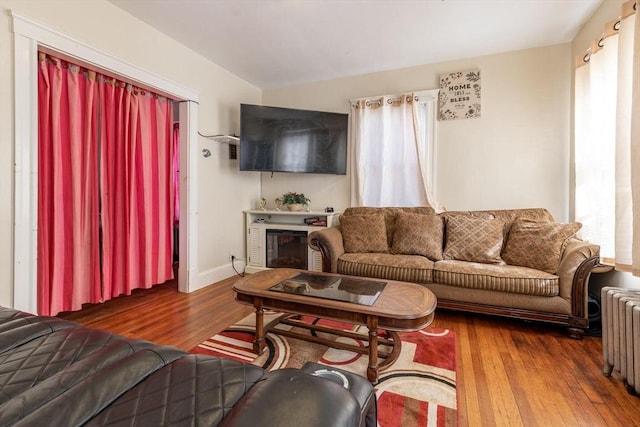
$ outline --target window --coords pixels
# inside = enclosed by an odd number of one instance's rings
[[[431,192],[434,184],[435,134],[437,90],[432,90],[405,94],[353,100],[351,104],[351,143],[353,148],[352,161],[352,206],[432,206],[439,211],[440,207]]]
[[[640,166],[632,148],[640,143],[640,128],[630,119],[638,114],[640,93],[637,67],[640,63],[640,58],[634,58],[634,36],[637,40],[633,1],[624,5],[623,17],[607,25],[603,38],[594,43],[575,71],[575,171],[576,175],[575,204],[576,220],[583,224],[583,237],[600,245],[602,257],[605,261],[615,263],[617,269],[633,271],[634,275],[640,275],[640,249],[638,236],[640,188],[635,188],[632,176]]]

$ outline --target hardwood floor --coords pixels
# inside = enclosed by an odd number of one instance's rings
[[[432,326],[454,330],[457,335],[458,410],[460,426],[623,426],[640,425],[640,398],[628,394],[619,376],[608,378],[602,375],[602,349],[600,337],[586,337],[581,341],[568,338],[562,329],[548,325],[438,310]],[[236,278],[230,278],[190,294],[178,293],[173,283],[159,285],[150,290],[134,292],[133,296],[117,298],[104,304],[90,306],[78,312],[64,313],[60,317],[127,336],[140,338],[188,350],[251,312],[253,308],[235,303],[231,287]]]

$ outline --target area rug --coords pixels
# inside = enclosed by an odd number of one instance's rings
[[[418,332],[400,333],[403,348],[398,358],[392,365],[381,371],[375,389],[378,402],[378,425],[382,427],[411,426],[457,426],[457,408],[455,333],[447,329],[426,328]],[[298,368],[310,361],[339,368],[365,376],[368,363],[368,356],[270,333],[266,337],[267,350],[257,358],[252,350],[255,328],[255,315],[251,315],[193,348],[190,353],[208,354],[254,364],[270,370],[287,367]],[[307,317],[302,317],[305,321],[366,334],[367,327]],[[366,342],[350,338],[333,338],[365,347]],[[281,313],[269,313],[264,316],[266,325]],[[280,324],[275,328],[303,330],[291,326]]]

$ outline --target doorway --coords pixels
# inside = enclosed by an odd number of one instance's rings
[[[37,49],[44,47],[58,54],[67,55],[75,60],[81,58],[84,63],[111,71],[141,85],[146,85],[156,92],[165,94],[174,99],[182,100],[179,107],[180,139],[180,169],[182,173],[180,181],[180,215],[178,289],[182,292],[188,292],[196,288],[197,270],[197,239],[188,239],[188,235],[197,236],[197,162],[198,158],[196,150],[198,103],[197,93],[145,70],[101,52],[79,41],[24,18],[11,12],[14,35],[14,70],[20,70],[14,73],[14,145],[15,161],[14,190],[15,197],[14,208],[13,275],[13,308],[33,313],[37,310],[37,145]]]

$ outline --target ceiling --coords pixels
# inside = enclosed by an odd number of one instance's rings
[[[145,0],[109,0],[114,4],[257,87],[265,89],[394,69],[570,42],[604,0]]]

